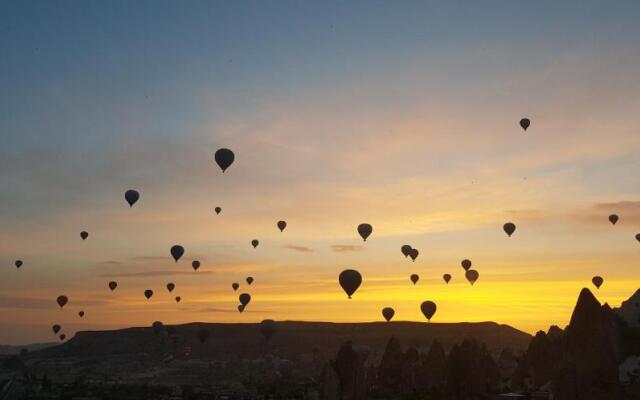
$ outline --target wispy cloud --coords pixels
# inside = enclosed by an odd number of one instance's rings
[[[364,250],[364,247],[360,245],[332,245],[331,248],[332,251],[341,253],[344,252],[355,252]]]
[[[294,251],[306,253],[311,253],[315,251],[311,248],[303,246],[290,244],[283,247]]]
[[[169,270],[167,271],[155,270],[153,271],[132,272],[122,273],[110,273],[102,274],[101,277],[110,278],[118,278],[123,277],[138,278],[160,276],[188,275],[198,274],[200,275],[204,274],[208,275],[217,273],[214,271],[206,271],[198,270],[197,272],[191,271],[181,271]]]

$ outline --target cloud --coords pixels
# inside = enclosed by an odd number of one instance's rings
[[[155,270],[153,271],[134,272],[128,273],[112,273],[102,274],[101,277],[110,278],[116,278],[125,277],[136,278],[151,277],[162,276],[185,275],[192,275],[195,273],[192,271],[167,271]],[[211,271],[202,271],[198,270],[197,274],[214,274],[217,272]]]
[[[296,251],[306,253],[311,253],[315,251],[313,249],[308,247],[290,244],[283,247],[294,251]]]
[[[122,263],[117,261],[111,260],[107,260],[105,261],[101,261],[97,263],[100,265],[121,265]]]
[[[360,245],[332,245],[331,247],[332,251],[341,253],[344,252],[353,252],[360,251],[364,250],[364,247]]]

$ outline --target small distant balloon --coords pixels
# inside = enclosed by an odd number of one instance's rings
[[[281,232],[285,229],[287,225],[286,221],[282,220],[281,220],[277,222],[277,226],[278,228]]]
[[[357,230],[361,237],[362,237],[363,241],[366,241],[367,239],[371,234],[373,229],[371,225],[367,223],[363,223],[359,225],[358,224]]]
[[[276,324],[274,320],[270,319],[264,319],[260,324],[260,330],[263,335],[268,342],[270,339],[276,331]]]
[[[412,248],[410,245],[404,245],[402,246],[401,247],[401,251],[405,258],[408,257]]]
[[[171,293],[174,289],[175,288],[175,284],[171,282],[168,282],[166,286],[168,291]]]
[[[362,277],[360,273],[355,270],[348,269],[341,272],[339,276],[339,282],[341,286],[350,300],[351,297],[360,286],[362,282]]]
[[[640,242],[640,233],[637,233],[635,237],[638,242]]]
[[[413,262],[414,261],[415,261],[419,254],[419,253],[418,249],[414,248],[412,248],[409,253],[409,255]]]
[[[473,269],[470,269],[466,271],[465,276],[466,278],[470,283],[472,285],[476,282],[479,277],[479,272]]]
[[[254,279],[254,278],[250,276],[246,278],[246,281],[248,285],[251,285],[253,283]]]
[[[240,313],[242,313],[244,311],[245,307],[244,305],[240,304],[239,304],[237,308]]]
[[[395,312],[393,308],[389,307],[386,307],[382,309],[382,314],[386,321],[388,322],[392,319],[395,314]]]
[[[215,211],[216,214],[220,214],[221,210],[222,211],[221,207],[215,207],[214,211]]]
[[[592,279],[592,283],[597,287],[595,288],[599,289],[601,285],[602,285],[604,280],[603,279],[601,276],[594,276]]]
[[[89,234],[88,232],[84,231],[83,230],[80,234],[80,236],[82,240],[86,240],[88,238]]]
[[[176,303],[180,303],[181,299],[181,296],[176,296],[175,299]]]
[[[410,278],[411,282],[415,285],[419,280],[419,275],[415,274],[412,274],[411,276],[410,274]]]
[[[220,148],[222,149],[217,150],[214,156],[216,162],[221,169],[223,174],[230,165],[234,162],[235,157],[234,153],[230,150],[225,148]]]
[[[176,262],[181,258],[184,253],[184,248],[180,245],[175,245],[171,247],[170,252],[172,256]]]
[[[64,341],[66,339],[66,335],[65,334],[61,334],[59,337],[60,341]]]
[[[23,265],[23,261],[21,260],[16,260],[15,263],[16,268],[18,268],[18,269]],[[640,234],[638,235],[639,237],[640,235]]]
[[[61,330],[61,326],[57,324],[56,324],[52,326],[52,330],[54,334],[59,334],[57,333]]]
[[[435,303],[431,301],[425,301],[421,304],[420,308],[423,314],[427,319],[429,322],[431,318],[432,318],[436,311],[437,307]]]
[[[522,118],[519,123],[522,129],[526,131],[530,125],[531,122],[530,121],[528,118]]]
[[[451,279],[451,275],[449,274],[445,274],[443,275],[443,279],[447,284],[449,283]]]
[[[250,294],[246,293],[243,293],[239,295],[239,300],[241,304],[241,305],[245,306],[248,305],[251,300],[251,298]]]
[[[201,261],[196,260],[192,261],[192,268],[196,271],[197,271],[201,264],[200,262]]]
[[[78,312],[79,317],[82,318],[84,317],[85,313],[85,312],[81,310],[81,311]]]
[[[467,259],[463,259],[465,260],[462,260],[461,265],[465,271],[469,270],[471,268],[472,264],[471,260]]]
[[[232,287],[234,291],[238,291],[236,290],[238,289],[240,285],[237,283],[232,283]]]
[[[131,189],[132,190],[127,190],[125,193],[125,198],[127,202],[130,206],[131,207],[139,200],[140,196],[139,192]]]
[[[113,291],[117,288],[118,285],[116,281],[110,281],[108,284],[108,286],[112,292]]]
[[[159,321],[156,321],[152,323],[152,328],[155,335],[159,335],[164,329],[164,327],[163,323]]]
[[[251,241],[252,246],[255,248],[259,245],[259,241],[256,239],[255,239]]]
[[[144,296],[148,299],[150,299],[153,295],[153,291],[149,289],[148,289],[144,291]]]
[[[614,225],[618,222],[619,218],[618,215],[614,214],[613,214],[608,217],[608,218],[612,225]]]
[[[504,231],[506,232],[509,237],[515,232],[516,228],[515,224],[508,222],[509,223],[505,223],[503,227]]]
[[[60,308],[64,307],[68,302],[68,300],[67,296],[63,295],[59,295],[61,296],[58,296],[56,301]]]

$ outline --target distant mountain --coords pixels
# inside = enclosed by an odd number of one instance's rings
[[[617,314],[626,321],[629,326],[639,328],[640,326],[640,288],[627,300],[622,302],[621,307],[614,309]]]
[[[49,343],[38,343],[23,345],[16,346],[10,345],[0,345],[0,355],[10,355],[19,354],[24,348],[29,352],[35,351],[47,348],[60,344],[55,342],[51,342]]]

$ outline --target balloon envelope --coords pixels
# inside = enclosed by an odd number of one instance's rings
[[[65,334],[61,334],[59,337],[60,340],[63,341],[66,339],[66,335]]]
[[[451,279],[451,275],[449,274],[444,274],[443,276],[443,280],[448,284]]]
[[[153,295],[153,291],[149,289],[148,289],[144,291],[144,296],[148,299],[150,299]]]
[[[232,287],[235,292],[239,287],[240,285],[237,283],[232,283]]]
[[[86,237],[87,239],[89,235],[88,232],[84,231],[83,230],[80,234],[80,236],[82,240],[86,240]]]
[[[214,211],[215,211],[216,214],[220,214],[221,210],[222,211],[221,207],[215,207]]]
[[[79,311],[78,313],[79,317],[82,317],[80,318],[84,317],[85,313],[84,311]]]
[[[181,300],[181,296],[176,296],[175,299],[176,303],[179,303]]]
[[[503,227],[504,231],[506,232],[508,236],[510,236],[515,232],[516,228],[515,224],[508,222],[509,223],[505,223]]]
[[[201,264],[200,265],[200,261],[196,260],[195,260],[193,261],[192,262],[192,268],[196,271],[197,271]]]
[[[463,261],[462,259],[461,265],[465,271],[469,270],[471,268],[472,264],[471,260],[465,259]]]
[[[216,162],[221,169],[222,169],[223,174],[227,168],[234,162],[235,157],[234,153],[230,150],[225,148],[220,148],[222,149],[217,150],[214,156]]]
[[[174,290],[175,286],[175,284],[171,282],[168,282],[166,286],[169,292],[172,292]]]
[[[57,297],[57,303],[61,308],[65,306],[68,302],[68,300],[67,296],[63,295],[61,295]]]
[[[359,272],[355,270],[348,269],[341,272],[339,276],[339,282],[341,286],[350,299],[352,296],[362,283],[362,277]]]
[[[415,285],[419,280],[419,275],[415,274],[412,274],[410,277],[411,282]]]
[[[237,306],[239,312],[242,313],[244,311],[245,307],[244,305],[240,304],[239,306],[238,304],[238,308]]]
[[[522,118],[519,123],[522,128],[522,129],[526,131],[530,125],[530,120],[527,118]]]
[[[594,276],[592,279],[592,283],[599,289],[600,287],[603,283],[603,278],[600,276]]]
[[[286,221],[285,221],[282,220],[277,222],[277,226],[281,232],[285,229],[287,225]]]
[[[247,284],[251,285],[253,283],[254,279],[254,278],[250,276],[251,277],[247,277],[246,280]]]
[[[139,200],[140,196],[139,192],[131,189],[132,190],[127,190],[125,193],[125,199],[130,206],[131,207]]]
[[[61,330],[61,326],[57,324],[56,324],[52,326],[52,330],[54,333],[55,334],[59,334],[57,333]]]
[[[423,314],[427,319],[429,322],[431,318],[432,318],[436,311],[437,307],[435,303],[431,301],[425,301],[421,304],[420,308]]]
[[[118,285],[116,281],[110,281],[108,284],[109,287],[111,291],[115,290],[117,286]]]
[[[152,327],[154,334],[158,335],[163,331],[164,327],[163,323],[159,321],[156,321],[152,323]]]
[[[243,293],[239,295],[239,300],[241,304],[241,305],[246,306],[251,301],[251,297],[250,294],[246,293]]]
[[[419,253],[418,249],[412,248],[409,253],[409,255],[413,262],[418,257]]]
[[[618,215],[614,214],[613,214],[608,217],[608,218],[610,222],[614,225],[617,223],[619,218]]]
[[[479,277],[479,275],[478,271],[472,269],[468,269],[470,270],[466,271],[465,276],[467,279],[471,284],[472,285],[476,282]]]
[[[638,242],[640,242],[640,233],[637,233],[635,237]]]
[[[401,250],[402,254],[406,257],[408,257],[412,248],[410,245],[403,245],[401,248]]]
[[[170,253],[176,262],[181,258],[184,253],[184,248],[180,245],[175,245],[171,247],[170,252]]]
[[[259,245],[259,241],[256,239],[255,239],[251,241],[252,246],[255,248]]]
[[[393,317],[395,313],[394,309],[390,307],[386,307],[382,309],[382,314],[386,321],[389,322]]]
[[[264,319],[260,324],[260,330],[263,335],[268,342],[270,339],[276,331],[276,324],[274,320],[270,319]]]
[[[16,260],[15,263],[16,268],[20,268],[23,264],[23,261],[21,260]],[[638,235],[639,237],[640,235],[640,234]]]
[[[363,241],[366,241],[369,236],[371,235],[372,231],[372,227],[370,224],[366,223],[361,223],[363,224],[358,225],[357,230],[360,235],[363,239]]]

